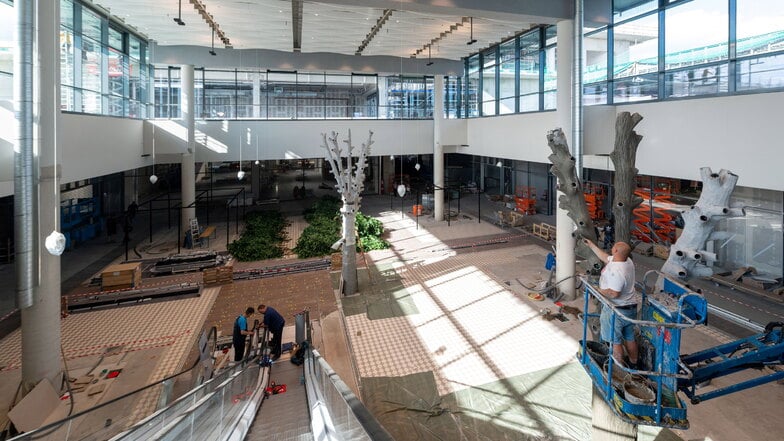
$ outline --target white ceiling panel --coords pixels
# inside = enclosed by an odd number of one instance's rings
[[[478,42],[471,46],[465,45],[470,38],[470,26],[468,22],[463,23],[463,16],[399,10],[395,10],[363,51],[363,56],[381,55],[409,57],[455,24],[464,23],[432,45],[432,57],[457,60],[530,27],[531,23],[523,20],[523,16],[509,15],[509,19],[474,17],[473,33]],[[258,48],[291,52],[293,48],[292,0],[201,0],[236,49]],[[327,52],[353,55],[384,13],[383,9],[322,2],[304,1],[302,17],[302,52]],[[182,0],[182,18],[186,25],[181,27],[173,21],[178,15],[178,2],[174,0],[96,0],[96,4],[108,9],[110,13],[162,45],[198,45],[206,47],[211,46],[211,30],[188,0]],[[428,58],[426,48],[417,58]],[[215,47],[222,47],[218,39]]]

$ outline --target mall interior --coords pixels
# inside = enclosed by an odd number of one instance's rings
[[[774,135],[784,101],[784,3],[779,0],[135,0],[0,0],[0,431],[0,439],[275,439],[520,440],[524,439],[777,440],[784,426],[776,410],[784,397],[784,347],[778,339],[771,359],[744,362],[729,375],[684,392],[696,371],[682,354],[784,330],[784,141]],[[734,215],[720,216],[699,246],[711,275],[682,282],[707,302],[710,318],[674,341],[677,396],[629,407],[612,400],[611,371],[591,371],[585,346],[589,297],[575,245],[575,223],[560,205],[547,134],[563,129],[598,243],[615,223],[617,123],[627,113],[640,116],[632,192],[643,201],[631,214],[630,237],[639,282],[660,268],[689,224],[686,213],[702,198],[705,179],[731,175],[737,181],[726,205]],[[382,221],[387,249],[357,251],[358,292],[346,296],[338,241],[331,257],[298,258],[295,245],[310,221],[302,212],[322,197],[340,197],[327,153],[332,136],[340,146],[368,147],[359,211]],[[231,336],[239,313],[261,304],[271,305],[287,319],[282,341],[311,345],[302,367],[288,361],[297,350],[270,364],[266,329],[255,330],[245,357],[234,363]],[[245,263],[231,257],[232,246],[250,227],[249,214],[281,212],[287,226],[281,257]],[[593,400],[602,402],[625,429],[605,429]],[[668,389],[649,376],[648,385],[659,399]],[[769,375],[754,388],[735,387],[756,375]],[[722,361],[753,351],[746,341]]]

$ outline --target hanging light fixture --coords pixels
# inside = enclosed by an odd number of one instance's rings
[[[218,54],[214,51],[214,42],[215,30],[214,26],[210,26],[212,27],[212,47],[210,51],[209,50],[210,55],[215,56]]]
[[[57,230],[60,218],[60,213],[59,198],[55,203],[56,207],[54,211],[53,209],[54,215],[53,223],[54,227],[53,231],[47,236],[44,243],[45,247],[50,254],[54,256],[60,256],[64,252],[66,244],[66,239],[64,235]],[[57,159],[57,138],[53,144],[53,173],[52,177],[54,194],[57,195],[59,190],[59,185],[57,169],[58,160]],[[54,121],[54,128],[53,133],[57,134],[57,119],[55,116]],[[55,112],[60,112],[57,108]]]
[[[465,44],[470,45],[471,45],[477,42],[477,40],[473,38],[473,17],[470,17],[470,40]]]
[[[256,135],[256,159],[254,163],[255,165],[259,165],[260,162],[258,158],[259,158],[259,144],[258,135]]]
[[[237,174],[237,176],[238,180],[242,180],[244,178],[245,174],[245,173],[242,169],[242,155],[243,145],[242,136],[240,137],[239,150],[239,170]]]
[[[428,61],[426,64],[426,66],[430,66],[434,64],[434,63],[431,59],[431,47],[432,46],[428,45]]]
[[[150,183],[154,185],[158,180],[158,178],[155,173],[155,124],[152,124],[152,173],[149,178]]]
[[[178,17],[173,19],[174,22],[181,26],[185,26],[185,22],[182,19],[182,0],[179,0],[178,15]]]
[[[414,167],[417,171],[419,171],[421,167],[421,165],[417,162]]]
[[[500,168],[504,166],[503,165],[502,161],[499,160],[496,164],[496,166]]]

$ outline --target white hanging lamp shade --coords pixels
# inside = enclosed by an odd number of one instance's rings
[[[500,168],[501,167],[503,167],[503,165],[502,161],[498,161],[496,164],[496,166]]]
[[[397,192],[400,197],[404,197],[406,193],[406,186],[403,184],[399,184],[397,187]]]
[[[416,163],[414,168],[418,171],[421,169],[421,165],[418,163]]]
[[[150,183],[154,185],[158,181],[158,177],[154,174],[151,174],[149,178]]]
[[[239,180],[243,180],[243,179],[245,176],[245,172],[243,170],[239,170],[237,174],[238,181]]]
[[[259,165],[260,163],[260,162],[258,159],[254,161],[254,163],[255,165]]]
[[[66,240],[65,236],[61,233],[55,230],[54,230],[45,238],[45,247],[49,253],[55,256],[60,256],[64,252],[66,244]]]

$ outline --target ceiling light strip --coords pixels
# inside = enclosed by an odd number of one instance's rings
[[[204,4],[201,0],[189,0],[194,7],[194,8],[216,34],[223,43],[226,48],[230,48],[232,47],[231,43],[229,39],[226,35],[220,28],[219,24],[215,21],[213,16],[207,12],[206,6]]]
[[[374,25],[369,34],[367,34],[365,38],[356,51],[354,55],[361,55],[375,36],[381,29],[386,21],[390,18],[394,10],[392,9],[385,9],[375,25]]]
[[[292,21],[293,43],[293,52],[301,52],[302,42],[302,31],[303,9],[303,0],[292,0]]]
[[[429,50],[435,44],[439,42],[455,31],[469,22],[470,18],[468,17],[462,17],[461,21],[449,26],[451,27],[448,30],[440,33],[438,37],[436,37],[429,42],[423,45],[422,48],[416,50],[416,52],[410,55],[410,58],[416,58],[419,54]]]

